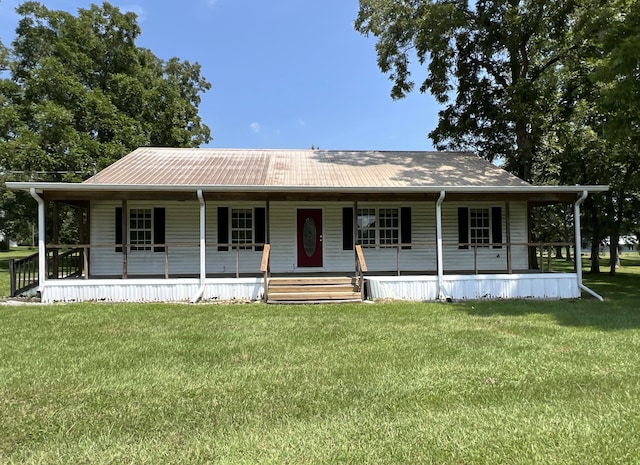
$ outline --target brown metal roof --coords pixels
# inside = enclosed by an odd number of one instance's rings
[[[119,185],[162,185],[292,187],[333,187],[337,188],[396,187],[462,186],[477,187],[503,186],[508,187],[529,186],[529,184],[473,154],[458,152],[341,151],[307,150],[208,149],[158,148],[144,147],[136,150],[90,178],[84,183]]]

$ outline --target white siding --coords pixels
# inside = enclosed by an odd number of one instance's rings
[[[230,212],[232,208],[248,208],[265,207],[265,202],[206,202],[206,240],[207,244],[206,265],[207,273],[219,274],[224,273],[236,273],[236,260],[238,260],[239,270],[240,273],[259,273],[262,253],[253,249],[238,249],[234,250],[230,248],[226,251],[218,251],[218,248],[209,244],[216,244],[218,240],[218,207],[228,207]]]
[[[270,202],[271,271],[275,273],[298,272],[354,272],[354,252],[342,250],[342,207],[353,207],[353,202]],[[396,272],[398,265],[402,271],[432,273],[436,272],[435,202],[358,202],[358,208],[390,208],[411,207],[412,219],[412,242],[416,245],[410,250],[398,250],[394,248],[363,248],[369,272]],[[145,208],[164,207],[166,211],[166,243],[189,243],[189,246],[170,246],[168,250],[169,272],[172,276],[199,275],[199,205],[197,201],[128,201],[128,208]],[[253,249],[220,251],[212,245],[217,243],[217,208],[221,206],[232,208],[248,208],[265,207],[265,202],[206,202],[207,274],[235,274],[238,259],[240,273],[259,273],[262,253]],[[320,208],[323,212],[323,268],[298,268],[297,260],[296,212],[298,208]],[[474,270],[474,249],[458,249],[457,207],[469,207],[470,203],[448,202],[445,198],[442,208],[445,271]],[[91,213],[91,244],[111,244],[115,242],[115,208],[121,206],[120,201],[93,201]],[[149,251],[131,251],[128,255],[128,271],[131,276],[149,274],[164,274],[165,253]],[[91,276],[119,276],[122,271],[122,254],[112,248],[96,248],[91,249]],[[478,269],[490,271],[507,271],[507,249],[478,248]],[[526,202],[511,202],[511,242],[527,242],[527,213]],[[514,270],[527,269],[527,250],[525,246],[514,246],[512,250],[512,266]],[[504,202],[479,202],[471,204],[480,208],[505,207]],[[502,212],[503,241],[506,241],[506,214]]]
[[[444,245],[443,260],[445,271],[465,271],[474,270],[474,251],[472,247],[465,249],[459,249],[457,245],[458,241],[458,207],[481,208],[502,207],[502,234],[503,242],[506,242],[506,225],[505,202],[449,202],[445,201],[442,206],[443,238]],[[479,247],[477,251],[477,264],[478,270],[495,271],[507,271],[507,248]],[[511,232],[511,242],[527,242],[527,207],[526,202],[510,202]],[[528,268],[527,246],[517,246],[512,248],[512,270],[523,270]]]
[[[165,201],[161,202],[143,201],[128,201],[128,208],[144,208],[165,207],[166,213],[165,242],[170,243],[185,243],[194,244],[187,247],[169,247],[169,274],[198,274],[199,266],[199,203],[192,201]],[[93,201],[91,207],[91,244],[111,244],[115,242],[115,209],[123,204],[117,201]],[[113,276],[122,274],[122,253],[118,252],[113,247],[103,248],[91,249],[91,258],[90,275],[95,276]],[[128,252],[128,271],[129,275],[144,274],[164,274],[165,264],[165,252],[137,251]]]

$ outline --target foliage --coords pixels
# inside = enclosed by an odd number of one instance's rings
[[[619,235],[639,230],[640,154],[640,63],[637,51],[640,44],[640,3],[636,0],[550,0],[478,0],[474,2],[459,0],[394,1],[390,0],[361,0],[355,29],[375,36],[379,67],[393,80],[392,96],[399,99],[414,88],[409,64],[415,59],[427,68],[419,90],[431,92],[444,107],[439,113],[438,127],[429,134],[438,148],[469,149],[491,160],[502,159],[505,167],[525,180],[545,184],[609,184],[611,190],[605,195],[593,195],[584,205],[589,217],[585,222],[595,250],[602,239],[609,236],[614,245]],[[546,211],[537,219],[548,218],[547,224],[536,223],[537,234],[543,236],[558,234],[553,227],[566,221],[560,216],[554,220]],[[611,272],[615,272],[616,259],[613,251]],[[599,270],[596,254],[594,270]]]
[[[414,52],[420,64],[427,64],[427,72],[419,91],[430,91],[445,108],[439,112],[438,127],[429,134],[438,148],[468,148],[491,160],[498,158],[504,159],[506,166],[523,179],[531,181],[546,117],[555,104],[554,97],[556,86],[555,70],[579,45],[571,41],[571,23],[577,15],[576,1],[505,0],[493,1],[434,0],[424,1],[361,0],[356,29],[365,34],[372,34],[378,38],[377,49],[379,66],[394,82],[391,95],[398,99],[414,88],[408,67]]]
[[[28,180],[77,181],[108,165],[139,146],[195,147],[210,140],[210,131],[197,114],[201,94],[210,88],[210,84],[200,74],[200,65],[175,58],[163,61],[149,50],[136,46],[136,40],[141,32],[135,14],[122,12],[108,3],[79,10],[76,16],[66,12],[51,10],[36,2],[27,2],[16,8],[20,18],[10,55],[0,52],[0,57],[11,70],[11,76],[0,79],[0,165],[3,169],[3,180],[18,180],[14,172],[22,173]],[[5,223],[0,228],[15,236],[10,224]]]

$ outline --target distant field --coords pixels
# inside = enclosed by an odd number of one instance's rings
[[[145,304],[131,305],[89,304],[20,306],[0,306],[0,464],[90,463],[95,464],[337,464],[530,464],[637,463],[640,446],[640,328],[638,259],[624,259],[619,276],[586,276],[587,284],[606,297],[603,303],[590,298],[568,301],[487,301],[452,303],[390,303],[322,306],[213,305]]]

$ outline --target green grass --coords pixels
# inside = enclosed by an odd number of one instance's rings
[[[10,295],[10,280],[8,271],[9,269],[9,259],[14,258],[21,258],[37,252],[37,248],[22,246],[20,247],[14,248],[7,252],[0,252],[0,297],[4,297]]]
[[[0,464],[68,463],[109,464],[205,463],[228,464],[488,464],[640,463],[640,375],[640,313],[637,309],[639,276],[625,270],[618,278],[586,276],[587,284],[607,297],[605,303],[589,298],[576,301],[489,301],[447,304],[397,303],[321,306],[106,304],[0,307]]]

